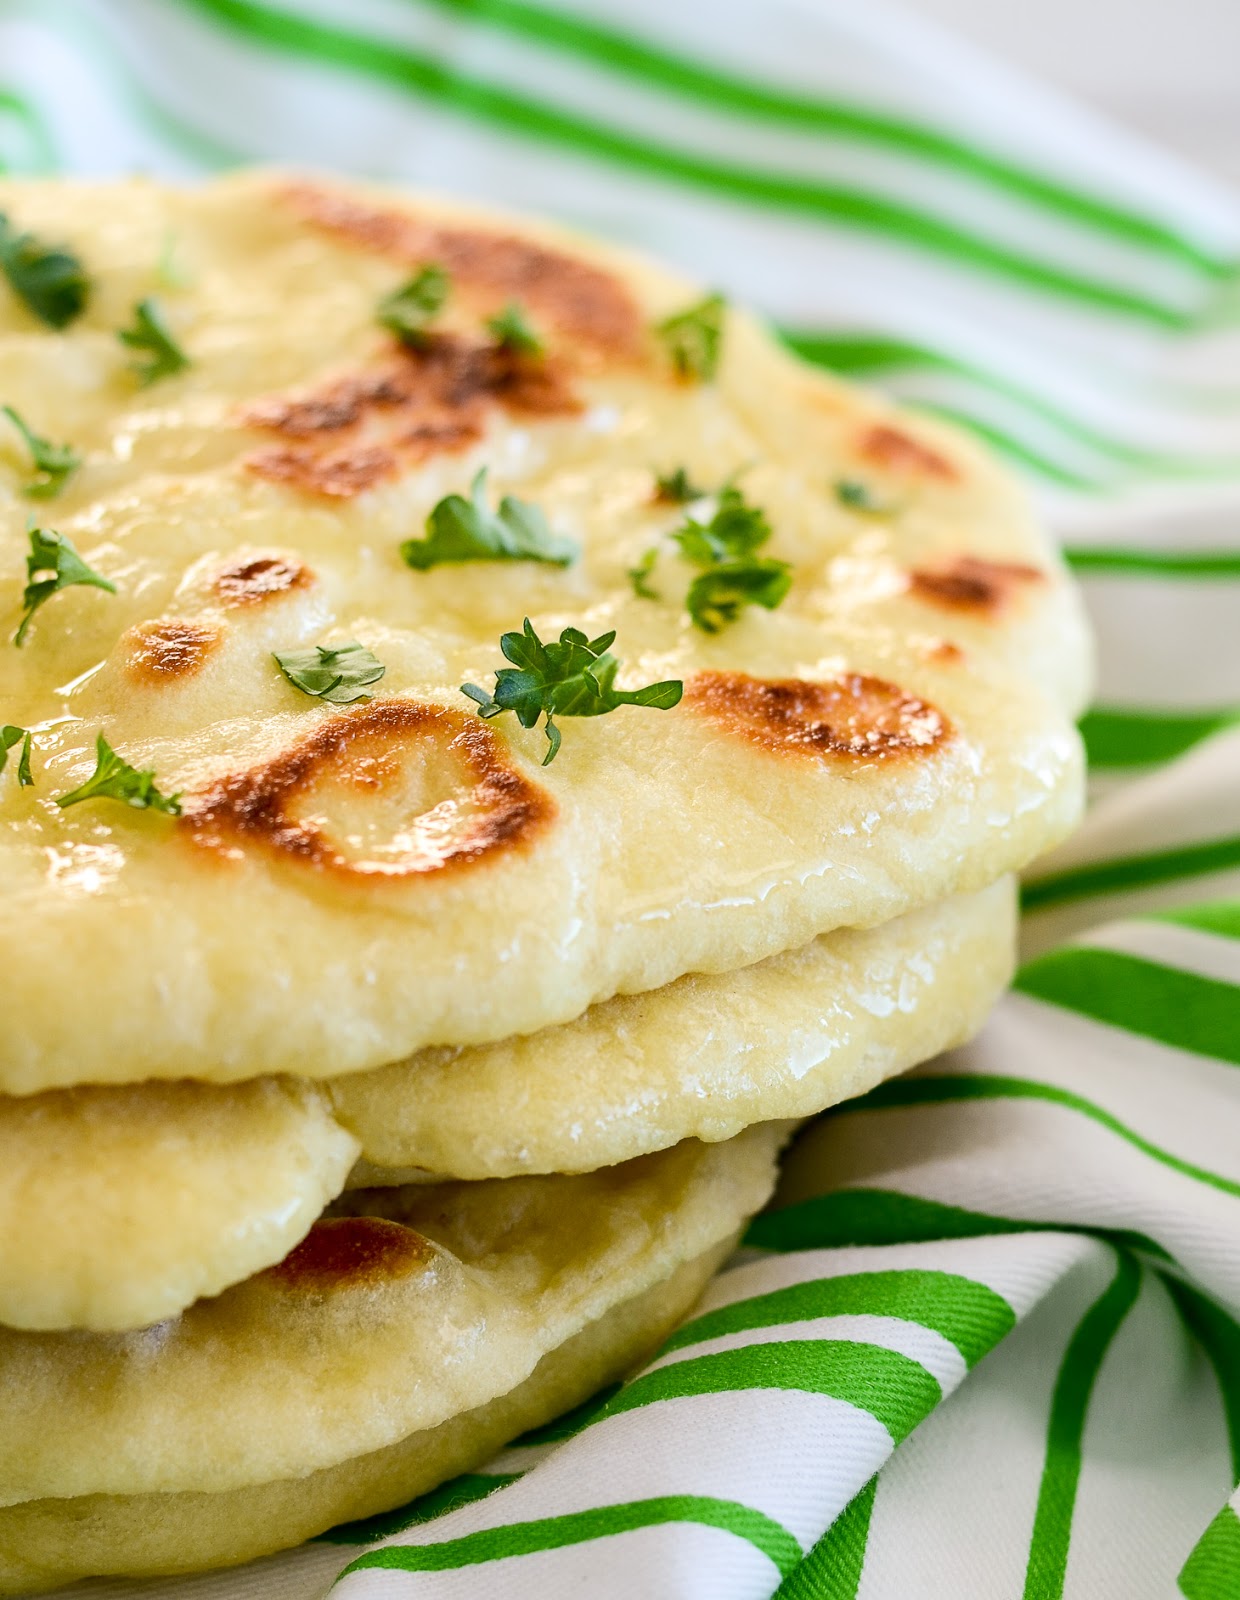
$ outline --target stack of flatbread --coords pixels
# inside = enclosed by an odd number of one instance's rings
[[[1006,981],[1013,958],[1013,874],[1073,826],[1082,792],[1075,718],[1088,687],[1088,646],[1074,591],[1014,485],[964,437],[799,366],[748,316],[659,269],[555,231],[418,199],[260,173],[181,193],[149,185],[0,184],[0,597],[4,770],[0,777],[0,1593],[34,1591],[89,1574],[174,1572],[241,1561],[408,1501],[632,1369],[683,1315],[768,1193],[791,1126],[970,1035]]]

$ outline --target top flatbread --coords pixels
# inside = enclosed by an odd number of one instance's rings
[[[1088,648],[1074,593],[1017,488],[967,440],[799,366],[746,317],[730,312],[716,382],[678,380],[649,326],[700,292],[638,261],[539,229],[372,191],[345,194],[265,175],[180,193],[145,185],[0,184],[0,205],[19,227],[78,250],[94,284],[86,314],[63,333],[48,332],[0,283],[0,400],[88,457],[60,497],[37,508],[117,590],[70,587],[41,608],[20,651],[5,643],[1,719],[36,730],[32,789],[0,776],[0,1002],[6,1022],[0,1089],[16,1094],[83,1081],[336,1074],[373,1067],[429,1044],[481,1043],[571,1019],[598,999],[753,962],[838,926],[866,926],[991,881],[1055,843],[1078,815],[1081,759],[1070,720],[1088,686]],[[621,687],[682,678],[680,706],[564,721],[562,753],[544,770],[544,732],[477,718],[459,684],[494,682],[500,634],[529,616],[544,640],[568,625],[617,634]],[[667,538],[684,514],[653,499],[653,475],[679,466],[712,490],[734,472],[774,529],[764,553],[793,564],[792,591],[776,611],[752,607],[714,637],[692,626],[683,607],[691,570]],[[398,554],[435,503],[488,465],[491,490],[535,503],[583,552],[571,567],[497,561],[410,571]],[[277,671],[270,652],[351,639],[370,647],[387,668],[370,704],[338,709],[298,693]],[[454,291],[428,350],[403,352],[374,323],[377,301],[432,259],[451,270]],[[90,775],[97,733],[185,803],[180,820],[102,800],[60,811],[53,801]],[[25,574],[28,465],[14,435],[0,464],[0,618],[16,629]],[[193,366],[138,389],[114,332],[154,293]],[[517,372],[484,343],[482,319],[516,299],[547,340],[546,364]],[[661,538],[656,601],[637,597],[625,574]],[[190,287],[160,286],[167,242]],[[865,485],[866,507],[840,502],[840,478]]]

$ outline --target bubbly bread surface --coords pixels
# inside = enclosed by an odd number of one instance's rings
[[[728,312],[717,374],[706,382],[678,375],[654,326],[701,291],[635,259],[553,231],[431,201],[258,173],[179,193],[143,182],[104,186],[0,182],[0,206],[20,229],[77,251],[92,284],[83,316],[50,332],[0,282],[0,393],[40,435],[72,444],[84,460],[51,501],[22,497],[31,466],[16,430],[0,444],[0,616],[10,637],[21,620],[31,509],[113,588],[67,586],[36,610],[19,649],[6,641],[2,718],[33,733],[32,788],[0,774],[0,993],[6,1019],[0,1090],[22,1094],[83,1082],[338,1075],[388,1064],[426,1046],[481,1044],[571,1020],[596,1001],[758,961],[840,926],[868,926],[990,882],[1049,847],[1070,828],[1080,805],[1080,747],[1070,722],[1088,687],[1088,645],[1074,591],[1016,487],[969,440],[798,365],[744,314]],[[620,689],[678,680],[679,705],[560,720],[564,745],[548,767],[544,730],[478,717],[461,684],[493,685],[501,634],[529,619],[544,642],[569,626],[616,638]],[[771,526],[761,557],[789,564],[791,587],[775,610],[752,604],[711,634],[685,610],[696,568],[673,537],[689,515],[708,521],[731,480]],[[538,508],[575,556],[567,566],[508,559],[411,568],[400,546],[425,539],[428,514],[485,466],[491,507],[505,494]],[[272,653],[363,644],[385,668],[366,703],[330,705],[293,687]],[[97,735],[183,807],[177,818],[110,800],[55,805],[93,771]],[[451,293],[426,338],[403,344],[375,323],[379,302],[429,262],[448,272]],[[142,388],[116,335],[151,296],[189,366]],[[516,304],[546,349],[525,355],[487,324]],[[685,507],[660,499],[655,479],[681,468],[706,497]],[[656,560],[640,595],[630,574],[656,546]]]
[[[604,1001],[571,1023],[489,1046],[428,1050],[398,1065],[320,1082],[265,1078],[227,1086],[192,1082],[80,1087],[0,1100],[0,1323],[27,1328],[135,1329],[168,1316],[282,1258],[343,1186],[594,1170],[693,1138],[717,1142],[758,1121],[809,1116],[971,1036],[1011,974],[1015,935],[1014,886],[1006,880],[976,894],[917,911],[873,930],[840,930],[731,975],[689,975],[656,992]]]
[[[589,1325],[731,1237],[769,1197],[787,1124],[763,1124],[719,1145],[690,1142],[598,1173],[356,1191],[343,1198],[281,1263],[146,1330],[119,1334],[0,1330],[0,1504],[95,1495],[218,1493],[316,1472],[438,1426],[516,1388],[543,1358]]]

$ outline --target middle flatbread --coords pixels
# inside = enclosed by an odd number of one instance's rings
[[[304,1234],[323,1205],[344,1186],[354,1156],[364,1157],[354,1182],[433,1175],[474,1179],[595,1170],[693,1138],[721,1142],[756,1121],[809,1116],[961,1041],[977,1028],[1012,971],[1015,923],[1013,885],[1006,882],[921,910],[876,929],[839,931],[730,975],[690,975],[658,991],[605,1001],[572,1023],[480,1048],[428,1051],[376,1072],[315,1083],[274,1079],[224,1086],[188,1082],[86,1087],[0,1101],[0,1322],[31,1329],[141,1327],[278,1261]]]

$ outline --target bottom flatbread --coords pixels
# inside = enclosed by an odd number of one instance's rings
[[[1014,885],[1006,879],[979,893],[950,899],[874,929],[838,931],[735,973],[686,976],[660,990],[612,999],[563,1026],[479,1048],[428,1051],[387,1068],[316,1083],[273,1078],[220,1086],[187,1082],[75,1088],[0,1101],[0,1323],[31,1329],[128,1329],[155,1322],[280,1260],[343,1185],[359,1152],[354,1181],[372,1184],[441,1176],[474,1179],[592,1171],[693,1138],[724,1141],[756,1121],[809,1116],[966,1039],[977,1029],[1011,974],[1015,941]]]
[[[309,1475],[216,1494],[91,1495],[67,1500],[39,1500],[0,1510],[0,1595],[29,1594],[92,1576],[157,1577],[231,1566],[296,1545],[338,1524],[388,1511],[485,1462],[508,1441],[582,1403],[605,1385],[637,1367],[690,1310],[713,1273],[731,1251],[731,1238],[678,1267],[670,1277],[603,1315],[545,1357],[517,1388],[471,1411],[384,1448]]]
[[[746,1220],[769,1198],[787,1124],[764,1124],[718,1145],[692,1142],[597,1173],[355,1191],[282,1263],[156,1327],[132,1334],[38,1333],[0,1328],[0,1523],[0,1592],[19,1592],[88,1574],[150,1572],[241,1560],[300,1540],[336,1522],[390,1507],[479,1460],[513,1434],[561,1411],[638,1358],[687,1305]]]

